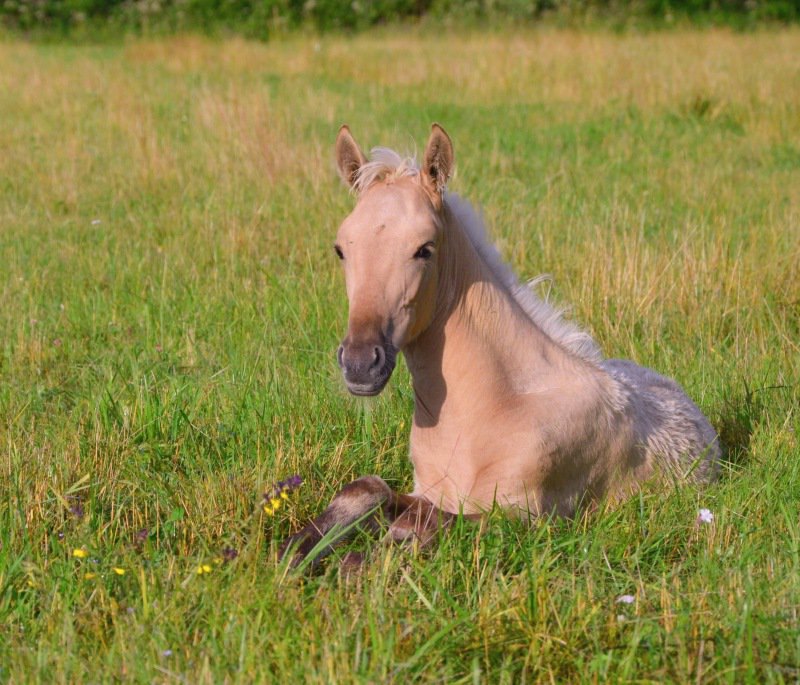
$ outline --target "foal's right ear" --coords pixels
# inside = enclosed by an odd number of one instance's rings
[[[336,161],[339,174],[344,181],[351,189],[354,187],[358,171],[367,161],[365,157],[352,135],[347,125],[342,125],[338,133],[335,146]]]

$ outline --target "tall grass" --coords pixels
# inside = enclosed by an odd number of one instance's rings
[[[555,682],[658,681],[789,682],[800,678],[800,451],[797,440],[800,354],[800,32],[737,34],[720,31],[635,35],[546,31],[448,35],[378,33],[344,38],[290,39],[265,45],[184,37],[97,47],[0,43],[0,331],[0,678],[10,682]],[[528,527],[493,514],[482,526],[462,523],[429,555],[376,546],[366,572],[346,578],[332,562],[319,576],[293,577],[277,560],[277,543],[353,477],[375,471],[399,488],[410,488],[407,442],[412,396],[404,368],[377,402],[355,402],[343,390],[332,356],[345,322],[346,304],[331,239],[352,201],[334,176],[330,147],[338,125],[347,120],[361,142],[412,150],[422,143],[432,120],[442,122],[455,141],[459,172],[450,187],[480,205],[503,253],[522,277],[553,273],[552,297],[572,305],[572,317],[592,331],[609,356],[626,356],[678,379],[720,430],[729,450],[723,478],[704,490],[650,488],[620,507]],[[306,484],[271,518],[260,507],[262,493],[293,472]],[[715,514],[710,525],[696,521],[700,507]]]

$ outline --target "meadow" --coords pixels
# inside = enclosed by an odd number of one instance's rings
[[[640,34],[547,29],[461,33],[384,29],[354,37],[291,36],[268,44],[187,36],[99,45],[33,44],[7,37],[0,45],[0,677],[5,682],[371,683],[798,682],[800,669],[800,30],[680,30]],[[462,522],[430,553],[382,546],[360,535],[351,548],[371,551],[369,567],[357,574],[339,574],[335,559],[316,574],[293,574],[277,559],[278,544],[359,474],[378,473],[399,489],[412,486],[407,437],[413,398],[403,363],[381,398],[357,401],[345,392],[333,355],[346,324],[346,302],[332,238],[353,202],[334,172],[332,145],[339,124],[347,122],[363,146],[384,145],[419,153],[433,120],[442,123],[455,143],[457,174],[449,187],[481,207],[500,250],[523,278],[552,273],[548,294],[594,335],[608,356],[627,357],[678,379],[720,431],[727,451],[720,481],[706,488],[649,486],[630,501],[567,520],[542,520],[530,527],[493,513],[480,525]],[[263,493],[295,473],[305,481],[273,514],[263,511]]]

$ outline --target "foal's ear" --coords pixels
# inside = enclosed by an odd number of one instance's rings
[[[335,146],[336,161],[339,173],[341,177],[350,188],[353,188],[357,177],[357,172],[367,161],[365,157],[352,135],[348,126],[343,124],[338,133]]]
[[[434,122],[425,151],[422,172],[425,183],[434,193],[436,197],[440,198],[452,173],[454,161],[454,155],[452,143],[448,135],[440,125]]]

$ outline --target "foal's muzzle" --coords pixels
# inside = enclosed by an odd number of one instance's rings
[[[351,394],[361,396],[371,396],[380,393],[390,378],[395,366],[396,356],[396,349],[389,342],[357,343],[351,343],[347,339],[338,347],[337,356],[338,363],[343,373],[348,390]]]

